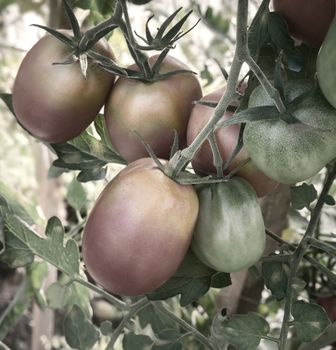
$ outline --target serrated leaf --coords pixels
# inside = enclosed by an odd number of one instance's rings
[[[153,305],[148,305],[148,306],[141,310],[137,315],[139,319],[139,322],[142,328],[144,328],[148,325],[150,325],[153,330],[154,334],[159,334],[161,332],[166,329],[173,329],[178,327],[178,325],[172,320],[158,311]]]
[[[264,279],[266,287],[271,291],[273,296],[278,300],[283,299],[286,295],[289,268],[286,264],[279,262],[264,262],[262,265],[262,275]]]
[[[300,210],[304,208],[309,208],[309,206],[317,197],[317,192],[313,184],[307,185],[309,184],[303,183],[302,185],[291,187],[291,199],[292,207],[297,210]]]
[[[291,323],[294,325],[296,332],[297,339],[303,342],[308,342],[312,341],[321,335],[330,324],[330,321],[324,309],[320,305],[309,303],[301,300],[294,303],[292,309],[292,316],[294,317],[294,321]]]
[[[126,164],[126,161],[120,156],[108,145],[103,143],[104,140],[99,140],[90,134],[86,129],[83,133],[74,139],[66,143],[58,144],[52,144],[50,145],[57,155],[59,157],[53,163],[54,166],[68,170],[77,170],[81,171],[78,176],[78,180],[83,182],[88,181],[100,180],[104,176],[106,171],[105,166],[110,163]]]
[[[80,210],[85,204],[87,200],[87,198],[85,190],[82,184],[75,179],[74,177],[68,187],[67,195],[67,199],[70,205],[76,210]]]
[[[150,350],[153,342],[151,338],[148,336],[140,334],[129,333],[124,335],[122,343],[123,347],[124,350],[132,350],[136,349],[141,350]]]
[[[64,229],[59,219],[55,217],[49,219],[46,230],[46,238],[41,237],[26,223],[16,215],[14,215],[3,206],[0,205],[0,217],[2,217],[2,221],[5,238],[6,249],[4,253],[0,255],[1,259],[4,260],[12,266],[19,266],[24,265],[33,260],[34,255],[38,255],[46,261],[52,264],[62,271],[72,276],[79,273],[79,253],[77,245],[74,240],[68,240],[65,246],[63,241],[64,237]]]
[[[212,283],[212,276],[216,275],[218,272],[205,265],[195,256],[191,250],[189,250],[181,265],[173,277],[156,290],[148,295],[149,300],[164,300],[177,295],[180,295],[180,302],[181,306],[185,306],[198,299],[208,291]],[[231,283],[229,275],[225,279],[226,286]],[[221,282],[224,283],[223,279]],[[223,276],[221,276],[222,280]]]
[[[263,318],[256,314],[251,313],[244,315],[236,315],[231,318],[224,317],[226,318],[216,317],[212,326],[212,334],[214,337],[234,346],[238,350],[253,350],[257,349],[262,338],[266,336],[270,331],[269,325]]]
[[[67,343],[73,348],[83,350],[90,350],[98,340],[100,334],[98,330],[85,316],[82,310],[75,304],[73,308],[70,312],[65,319],[64,324],[64,332]]]

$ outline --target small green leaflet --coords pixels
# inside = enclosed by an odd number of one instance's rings
[[[106,164],[111,163],[126,164],[125,160],[113,150],[110,144],[106,144],[107,140],[106,135],[102,133],[102,123],[104,123],[102,116],[98,116],[95,122],[97,133],[99,132],[101,139],[101,141],[89,133],[89,129],[86,130],[76,138],[65,143],[59,144],[50,144],[50,146],[59,157],[53,162],[53,166],[59,168],[64,169],[64,171],[73,170],[79,170],[80,172],[77,178],[79,182],[84,182],[105,179],[106,171]]]
[[[303,183],[302,185],[291,187],[291,197],[292,207],[297,210],[300,210],[304,208],[309,208],[310,204],[317,198],[317,192],[313,184],[307,185],[309,184]]]
[[[269,325],[263,318],[256,314],[251,313],[244,315],[236,315],[231,318],[223,317],[219,315],[214,320],[212,328],[212,334],[214,338],[219,340],[224,343],[233,345],[238,350],[256,350],[258,347],[262,338],[266,336],[270,331]]]
[[[190,250],[184,259],[180,267],[173,277],[155,291],[148,295],[148,298],[152,300],[162,300],[181,294],[180,301],[181,306],[185,306],[198,299],[208,291],[210,287],[221,288],[231,285],[230,274],[220,273],[203,264]]]
[[[65,337],[67,342],[72,348],[82,350],[90,350],[98,340],[100,336],[100,332],[85,316],[82,310],[75,304],[71,312],[67,316],[64,321],[64,329]]]
[[[298,339],[303,342],[311,342],[322,334],[330,324],[330,321],[324,309],[320,305],[309,303],[301,300],[295,302],[292,308],[292,316],[295,318],[292,324],[295,328]]]

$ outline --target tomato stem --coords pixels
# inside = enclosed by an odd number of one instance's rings
[[[317,228],[322,208],[325,202],[325,198],[331,187],[336,176],[336,161],[331,170],[327,173],[324,185],[315,207],[312,211],[311,217],[305,233],[294,253],[294,257],[289,274],[287,284],[285,306],[281,332],[280,335],[279,350],[284,350],[286,347],[288,332],[289,331],[292,306],[294,302],[295,292],[293,288],[293,282],[296,277],[300,264],[310,246],[310,241],[313,237]]]

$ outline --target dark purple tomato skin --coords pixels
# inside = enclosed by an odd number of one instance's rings
[[[40,140],[52,143],[59,143],[67,141],[77,136],[93,121],[104,104],[107,96],[113,85],[115,77],[101,70],[89,60],[88,76],[86,81],[81,73],[79,61],[69,65],[53,65],[53,63],[64,60],[70,53],[69,48],[52,36],[48,35],[38,41],[27,54],[22,62],[15,80],[13,90],[13,106],[18,122],[33,135]],[[115,58],[105,42],[99,42],[96,46],[96,51],[111,58]]]
[[[89,273],[95,281],[111,293],[122,295],[140,295],[148,293],[156,289],[174,274],[182,261],[189,247],[198,212],[198,197],[193,187],[178,184],[163,173],[150,158],[144,158],[131,163],[114,178],[102,192],[90,214],[84,230],[82,250],[85,265]]]
[[[335,13],[335,0],[273,0],[274,10],[283,15],[288,25],[289,30],[293,37],[316,47],[320,47],[325,37]]]
[[[191,73],[183,73],[152,83],[145,83],[131,79],[119,78],[109,96],[105,109],[105,121],[111,141],[118,152],[129,162],[149,156],[135,131],[151,146],[157,156],[168,160],[174,137],[174,129],[178,132],[179,136],[180,147],[184,147],[186,143],[186,129],[193,102],[200,99],[202,95],[201,87],[195,75]],[[168,56],[164,61],[159,72],[164,73],[170,71],[189,68],[175,58]],[[157,56],[153,56],[148,60],[151,65],[156,61]],[[130,69],[137,69],[134,65]]]
[[[262,197],[269,193],[277,187],[278,183],[259,171],[253,163],[250,161],[236,173],[249,182],[257,193],[258,197]],[[240,129],[240,125],[236,124],[223,128],[218,128],[215,132],[216,141],[222,158],[224,162],[228,160],[236,146],[238,140]],[[200,104],[196,104],[192,110],[188,125],[187,134],[187,143],[189,146],[203,128],[212,115],[213,108]],[[192,161],[193,168],[199,173],[206,175],[212,174],[216,174],[216,170],[213,161],[213,154],[209,142],[206,140],[197,152]],[[235,169],[240,163],[246,161],[249,157],[244,146],[228,167],[228,171]],[[202,98],[207,101],[218,102],[223,94],[225,89],[219,89]],[[230,111],[226,111],[220,120],[226,120],[234,114]],[[232,101],[231,105],[237,107],[239,103],[238,101]]]

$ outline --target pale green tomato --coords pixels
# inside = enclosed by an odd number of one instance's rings
[[[265,229],[261,210],[254,189],[243,178],[235,177],[226,182],[214,184],[202,188],[198,191],[198,195],[200,208],[191,246],[194,252],[202,262],[216,270],[231,273],[249,267],[256,263],[260,258],[264,250],[265,244]]]
[[[244,133],[244,145],[251,159],[258,168],[269,177],[281,183],[290,184],[306,180],[317,173],[330,161],[336,157],[336,110],[332,108],[321,94],[316,94],[303,101],[293,114],[301,123],[289,124],[281,120],[256,121],[247,123]],[[287,100],[291,101],[302,93],[310,89],[311,85],[304,82],[293,81],[285,85],[285,89]],[[260,85],[252,92],[249,103],[249,107],[272,105],[272,101]]]

